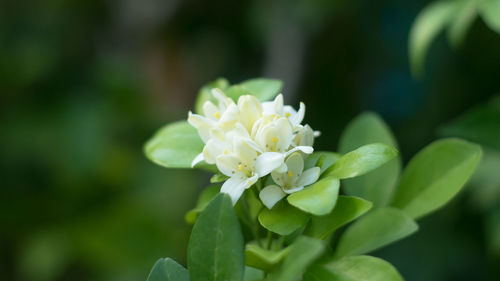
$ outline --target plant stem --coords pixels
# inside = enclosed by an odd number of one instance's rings
[[[267,233],[266,249],[269,250],[270,250],[271,246],[272,238],[272,232],[268,230]]]

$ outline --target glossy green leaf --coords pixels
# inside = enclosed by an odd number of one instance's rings
[[[342,189],[346,194],[360,197],[371,201],[375,207],[385,206],[389,203],[394,191],[399,175],[401,168],[401,161],[399,155],[384,165],[377,169],[359,177],[343,181],[342,185]],[[339,151],[342,153],[347,153],[360,146],[372,143],[382,143],[393,147],[397,147],[396,141],[389,128],[381,118],[375,113],[368,112],[360,115],[350,122],[342,134],[339,143]]]
[[[289,251],[289,248],[285,248],[281,250],[277,251],[264,249],[257,245],[253,244],[247,244],[245,251],[245,262],[247,266],[249,266],[267,271],[269,271],[280,262],[285,258]]]
[[[302,190],[291,194],[287,198],[288,202],[292,205],[306,212],[316,215],[325,215],[331,212],[335,206],[339,191],[339,180],[335,178],[329,177],[318,181]]]
[[[228,194],[219,193],[201,213],[194,226],[189,241],[187,258],[190,278],[194,281],[200,280],[213,281],[233,280],[236,281],[243,279],[244,267],[244,242],[238,221],[234,212],[231,200]]]
[[[412,73],[415,77],[419,77],[423,72],[425,57],[432,42],[437,36],[446,26],[449,22],[454,11],[455,1],[436,1],[424,8],[419,14],[415,20],[411,28],[409,38],[409,56]]]
[[[305,281],[403,281],[402,277],[396,269],[388,262],[378,258],[370,256],[350,256],[337,260],[333,261],[323,265],[316,265],[309,269],[304,278]]]
[[[289,253],[282,263],[275,271],[271,272],[266,281],[289,281],[302,280],[301,276],[309,265],[312,264],[323,252],[326,246],[321,242],[323,241],[312,238],[301,236],[291,245]]]
[[[258,219],[261,225],[267,229],[278,234],[283,235],[288,235],[292,233],[302,227],[305,226],[309,219],[309,215],[294,207],[290,205],[284,200],[283,200],[278,203],[270,210],[266,208],[263,208],[259,215]]]
[[[451,43],[454,47],[458,47],[463,41],[467,32],[470,28],[473,22],[477,15],[477,0],[457,0],[455,4],[455,10],[452,17],[450,21],[450,25],[448,29],[448,37]]]
[[[440,134],[446,136],[459,137],[476,142],[482,145],[490,147],[494,149],[500,150],[500,96],[498,96],[487,104],[477,106],[463,114],[440,129]]]
[[[454,197],[470,177],[474,171],[481,157],[481,149],[478,145],[458,139],[443,139],[434,142],[426,147],[413,157],[404,171],[394,197],[392,205],[403,210],[413,218],[419,218],[441,207]]]
[[[315,151],[305,159],[304,164],[304,169],[306,169],[314,167],[320,167],[320,174],[321,174],[334,164],[340,157],[341,155],[337,153],[325,151]]]
[[[186,222],[192,224],[196,221],[197,218],[199,213],[202,212],[209,203],[220,191],[220,186],[218,185],[211,185],[204,189],[200,195],[197,202],[196,207],[188,212],[185,217]]]
[[[396,149],[390,146],[380,143],[374,143],[372,144],[364,145],[344,155],[340,158],[329,168],[325,172],[325,176],[330,176],[341,179],[356,177],[367,173],[374,169],[375,169],[384,164],[395,157],[398,153]]]
[[[229,82],[224,78],[218,78],[218,79],[209,83],[205,85],[199,90],[198,95],[195,102],[195,112],[199,114],[203,113],[203,104],[207,101],[211,100],[214,104],[218,104],[216,100],[213,96],[211,91],[213,90],[211,89],[217,88],[223,91],[227,89],[229,86]]]
[[[232,98],[237,103],[238,98],[243,95],[252,95],[256,97],[261,101],[267,101],[273,99],[280,91],[282,87],[282,81],[274,79],[257,78],[255,79],[247,80],[236,85],[230,87],[224,92],[227,96]]]
[[[161,258],[156,262],[151,271],[146,281],[189,281],[189,275],[188,270],[183,267],[173,260],[169,258]]]
[[[500,33],[500,1],[496,0],[478,0],[479,2],[479,11],[481,15],[482,18],[485,22],[490,28],[498,33]]]
[[[372,207],[372,203],[361,198],[349,196],[339,196],[335,207],[332,212],[324,216],[313,216],[305,232],[306,235],[321,239],[325,238],[340,227],[352,221],[367,212]]]
[[[383,207],[375,210],[363,216],[355,222],[344,232],[339,241],[335,254],[336,257],[364,254],[372,251],[401,239],[413,233],[418,230],[418,225],[404,212],[398,209],[387,207]]]
[[[146,156],[155,163],[165,167],[178,168],[191,168],[191,164],[193,160],[202,150],[204,145],[195,128],[194,128],[185,121],[179,121],[167,125],[159,130],[146,144],[144,148]]]

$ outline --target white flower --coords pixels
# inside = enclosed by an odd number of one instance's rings
[[[258,179],[271,173],[273,178],[284,173],[288,175],[293,172],[302,173],[303,165],[301,153],[309,154],[313,152],[314,131],[307,125],[301,125],[305,112],[305,106],[302,102],[298,111],[289,106],[283,105],[283,95],[279,95],[271,102],[261,103],[255,96],[247,95],[240,96],[236,104],[221,91],[215,88],[212,93],[217,102],[206,101],[203,105],[203,115],[189,112],[188,121],[198,132],[205,145],[202,152],[193,160],[192,167],[202,161],[211,164],[215,164],[220,172],[230,178],[222,185],[221,192],[228,193],[235,204],[244,191],[255,183]],[[281,186],[267,187],[260,193],[264,204],[269,207],[273,205],[289,192],[310,183],[311,175],[309,178],[295,177],[288,182],[274,180]],[[297,155],[302,162],[301,168],[295,164]],[[312,173],[307,170],[303,175],[308,175]]]
[[[291,145],[294,137],[292,126],[287,118],[274,115],[261,118],[253,126],[251,135],[256,145],[255,149],[262,153],[257,159],[258,167],[261,169],[257,171],[261,176],[265,176],[275,169],[279,168],[283,169],[284,160],[287,156],[296,151],[301,151],[307,154],[313,153],[313,148],[310,146],[301,146]],[[267,165],[263,165],[262,163],[267,163]]]
[[[271,209],[274,205],[276,203],[288,194],[302,190],[306,186],[316,182],[320,174],[320,167],[314,167],[304,171],[304,161],[300,153],[297,152],[290,155],[285,161],[286,167],[286,171],[273,171],[271,175],[273,179],[280,187],[272,185],[266,187],[260,192],[259,196],[265,206]]]
[[[244,191],[251,186],[258,180],[259,176],[256,172],[256,163],[257,153],[253,148],[249,146],[246,140],[240,137],[235,137],[233,141],[233,152],[231,153],[227,151],[216,157],[216,164],[219,171],[230,178],[224,182],[220,191],[229,194],[234,204],[235,204]]]

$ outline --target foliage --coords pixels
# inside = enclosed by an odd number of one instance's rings
[[[417,231],[418,226],[415,220],[436,210],[444,205],[462,188],[477,166],[482,153],[479,146],[460,139],[444,139],[433,142],[416,155],[399,175],[401,164],[391,132],[380,117],[372,113],[366,113],[353,120],[341,137],[340,154],[328,152],[315,152],[306,157],[302,166],[312,171],[317,168],[318,181],[288,195],[284,194],[287,198],[269,207],[264,207],[255,194],[265,186],[274,185],[276,177],[262,176],[257,182],[246,189],[233,210],[234,198],[223,193],[214,196],[220,188],[213,186],[203,192],[195,209],[186,216],[190,222],[195,221],[188,249],[188,268],[190,280],[290,280],[402,280],[401,276],[389,263],[377,258],[363,255],[395,242]],[[160,153],[173,149],[184,136],[175,134],[166,134],[159,132],[146,145],[146,154],[153,161],[165,166],[189,168],[191,162],[202,150],[198,141],[196,146],[183,146],[183,152],[190,158],[181,163],[176,154]],[[222,83],[228,97],[239,97],[252,89],[260,98],[272,98],[282,85],[272,80],[259,79],[233,86]],[[348,186],[345,192],[359,197],[339,195],[344,183]],[[335,244],[330,238],[334,233],[341,236]],[[155,265],[152,274],[167,267]],[[189,129],[184,137],[195,138]],[[343,232],[336,232],[352,222]],[[219,80],[208,85],[216,85],[224,80]],[[355,177],[366,178],[354,182]],[[219,181],[217,174],[211,180]],[[220,178],[228,182],[233,178]],[[243,223],[241,229],[237,219]],[[247,87],[248,83],[257,87]],[[287,166],[294,164],[286,161]]]

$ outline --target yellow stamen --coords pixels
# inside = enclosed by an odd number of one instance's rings
[[[288,112],[286,112],[285,115],[287,118],[291,116],[292,115]]]
[[[214,113],[213,116],[218,119],[220,118],[220,112],[218,111]]]
[[[271,141],[272,140],[275,144],[276,143],[278,142],[278,138],[276,137],[272,137]]]
[[[228,153],[229,155],[229,152],[226,148],[223,152],[223,154],[227,155]]]
[[[288,171],[288,173],[287,173],[289,177],[292,177],[293,176],[293,172],[292,171]]]
[[[238,171],[242,171],[243,167],[240,163],[237,167]]]

